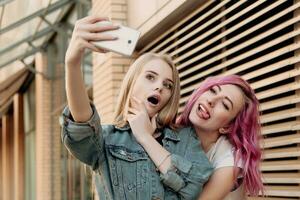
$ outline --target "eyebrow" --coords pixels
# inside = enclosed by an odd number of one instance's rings
[[[154,71],[149,70],[145,72],[147,72],[154,73],[152,74],[158,75],[158,73]],[[167,78],[166,77],[167,80],[174,84],[174,83],[171,79]]]
[[[225,100],[226,98],[231,104],[233,110],[234,105],[231,99],[227,96],[225,96]],[[221,87],[219,86],[221,85],[216,85],[220,92],[221,91],[222,91]]]

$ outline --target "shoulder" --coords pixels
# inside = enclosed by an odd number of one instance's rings
[[[233,147],[232,145],[225,136],[221,136],[217,141],[213,147],[207,153],[207,155],[209,159],[215,168],[216,169],[224,167],[229,167],[234,166],[234,156]]]
[[[142,146],[138,144],[133,134],[131,134],[131,128],[128,126],[120,127],[113,125],[105,125],[101,127],[105,130],[104,131],[105,143],[107,147],[109,147],[113,148],[117,146],[118,148],[126,150],[135,151],[144,151],[142,148]]]
[[[130,132],[130,127],[128,126],[122,127],[118,127],[113,124],[106,124],[101,126],[103,134],[105,135],[103,136],[107,136],[115,138],[116,136],[116,138],[121,137],[128,136],[129,130]]]
[[[99,127],[99,133],[101,134],[101,138],[102,136],[105,141],[106,139],[109,135],[113,135],[116,131],[115,130],[115,126],[111,124],[100,124]]]
[[[226,136],[220,136],[216,143],[215,147],[218,153],[225,152],[227,153],[228,152],[233,152],[233,145],[231,144]]]

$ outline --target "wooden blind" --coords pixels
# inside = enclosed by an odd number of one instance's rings
[[[267,197],[249,198],[253,199],[300,199],[300,117],[300,89],[300,69],[299,65],[300,57],[300,30],[299,26],[300,16],[299,12],[300,2],[288,0],[266,1],[268,0],[252,1],[241,0],[241,1],[224,0],[222,1],[208,1],[188,16],[181,19],[165,33],[156,38],[149,44],[139,51],[141,53],[149,51],[163,53],[171,55],[179,70],[181,82],[181,96],[179,113],[181,112],[186,101],[198,84],[209,76],[224,74],[238,74],[248,81],[254,89],[260,102],[262,132],[264,139],[260,146],[265,149],[261,165]]]

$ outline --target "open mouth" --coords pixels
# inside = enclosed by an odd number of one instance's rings
[[[199,104],[198,107],[199,112],[200,110],[201,117],[205,119],[209,119],[210,118],[210,114],[207,110],[203,105]]]
[[[154,105],[156,105],[160,102],[159,101],[158,97],[154,96],[150,96],[149,98],[148,96],[148,100],[147,98],[148,102],[149,102]]]

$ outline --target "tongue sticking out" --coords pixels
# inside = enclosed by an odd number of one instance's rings
[[[204,119],[208,119],[210,117],[208,113],[202,111],[202,115]]]
[[[158,103],[158,99],[155,97],[149,97],[147,100],[151,103],[155,105],[159,104]]]
[[[198,109],[200,112],[203,119],[209,119],[210,117],[209,113],[200,105],[199,105]]]

